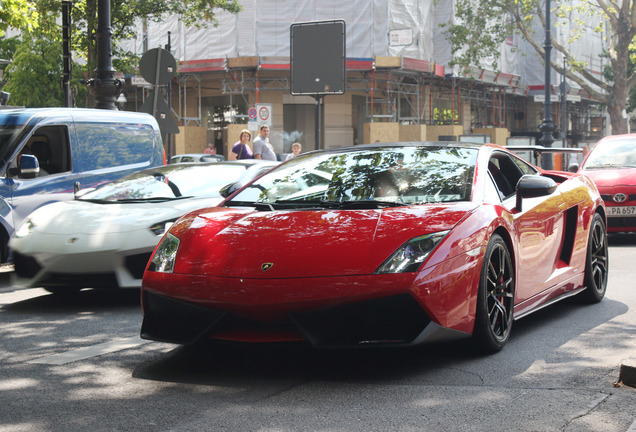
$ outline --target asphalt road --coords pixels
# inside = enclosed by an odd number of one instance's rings
[[[549,307],[515,323],[511,340],[501,353],[484,357],[474,355],[461,343],[432,345],[402,350],[320,351],[305,348],[225,346],[186,348],[138,339],[141,318],[137,291],[110,293],[87,290],[72,298],[59,298],[40,289],[16,290],[6,281],[11,269],[0,268],[0,361],[0,431],[254,431],[271,432],[304,431],[571,431],[636,432],[636,388],[617,383],[621,366],[636,358],[636,236],[612,236],[610,240],[610,284],[606,298],[599,305],[585,306],[572,299]]]

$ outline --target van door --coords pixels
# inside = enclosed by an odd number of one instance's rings
[[[34,210],[48,203],[74,198],[74,183],[79,180],[80,174],[73,172],[69,134],[69,127],[65,124],[62,125],[50,125],[35,127],[18,154],[8,166],[17,167],[21,154],[31,154],[37,158],[41,171],[33,178],[19,174],[15,169],[9,169],[7,173],[7,182],[12,210],[13,230],[17,229],[28,215]]]

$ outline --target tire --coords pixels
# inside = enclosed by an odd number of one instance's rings
[[[595,213],[590,225],[585,270],[585,276],[584,281],[586,288],[578,297],[585,302],[591,304],[600,302],[604,297],[607,289],[609,264],[608,253],[608,242],[606,228],[603,217],[599,214]]]
[[[515,274],[509,250],[501,236],[494,234],[491,238],[487,246],[482,267],[478,291],[477,304],[473,337],[474,346],[479,352],[488,354],[500,351],[508,340],[511,332],[513,317],[515,286]]]
[[[9,254],[10,256],[8,244],[9,240],[9,236],[8,235],[4,229],[0,229],[0,263],[5,263],[9,261]]]

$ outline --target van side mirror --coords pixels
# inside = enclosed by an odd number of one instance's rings
[[[38,159],[34,155],[24,154],[20,156],[19,165],[19,178],[35,178],[40,170]]]
[[[526,174],[521,177],[518,182],[516,188],[516,207],[518,211],[522,211],[522,200],[525,198],[529,198],[545,196],[552,194],[557,189],[557,184],[553,179],[537,175],[530,175]]]

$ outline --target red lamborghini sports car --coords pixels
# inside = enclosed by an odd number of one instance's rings
[[[606,205],[607,219],[607,231],[611,233],[622,232],[636,232],[636,134],[609,136],[600,140],[587,155],[578,172],[586,175],[594,181]]]
[[[348,148],[308,153],[282,164],[238,190],[217,207],[198,210],[181,217],[166,233],[153,253],[142,282],[143,338],[185,344],[197,341],[274,342],[304,341],[318,347],[404,346],[469,336],[485,352],[499,351],[509,338],[514,320],[575,293],[589,303],[601,302],[607,288],[608,266],[606,211],[595,185],[586,177],[575,173],[542,171],[499,146],[436,142],[363,145]]]

